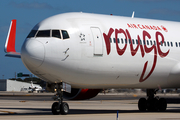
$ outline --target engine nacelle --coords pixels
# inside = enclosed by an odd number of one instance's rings
[[[96,96],[101,90],[99,89],[79,89],[71,88],[71,93],[64,92],[63,94],[63,98],[70,100],[84,100],[92,98]]]
[[[71,93],[65,92],[63,92],[63,98],[70,100],[84,100],[92,98],[96,96],[101,90],[102,89],[79,89],[71,88]],[[50,92],[56,92],[56,84],[52,83],[46,83],[46,90]]]

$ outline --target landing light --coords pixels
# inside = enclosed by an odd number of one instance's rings
[[[57,90],[58,89],[54,89],[55,93]]]

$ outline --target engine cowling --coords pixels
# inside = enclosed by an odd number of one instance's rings
[[[96,96],[101,90],[102,89],[79,89],[71,88],[71,93],[63,92],[63,98],[70,100],[84,100],[92,98]],[[56,85],[53,83],[46,83],[46,90],[50,92],[56,92],[55,87]]]
[[[84,100],[92,98],[96,96],[101,90],[99,89],[79,89],[71,88],[71,93],[64,92],[63,94],[63,98],[70,100]]]

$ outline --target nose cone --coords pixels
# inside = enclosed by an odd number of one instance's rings
[[[44,61],[45,53],[45,49],[43,44],[37,40],[26,40],[26,41],[23,45],[21,51],[21,58],[24,64],[29,68],[36,68],[42,65],[43,61]]]

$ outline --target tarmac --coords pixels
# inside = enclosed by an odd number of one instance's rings
[[[168,103],[167,111],[163,112],[139,112],[137,105],[139,97],[146,97],[146,94],[123,93],[113,94],[98,94],[98,96],[92,99],[83,101],[74,101],[64,100],[69,104],[70,110],[68,115],[52,115],[51,110],[51,106],[54,101],[51,98],[53,94],[51,93],[35,93],[37,94],[31,93],[32,94],[26,93],[4,92],[0,92],[0,120],[25,120],[23,119],[30,120],[34,119],[37,120],[176,120],[180,119],[180,99],[179,94],[160,94],[159,96],[167,98]],[[118,119],[117,116],[117,111],[118,113]]]

